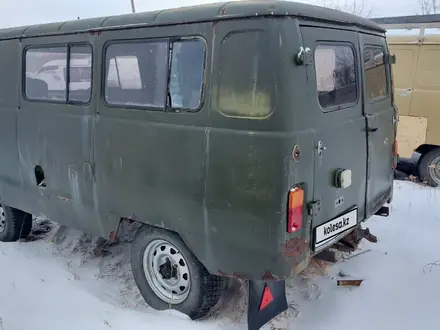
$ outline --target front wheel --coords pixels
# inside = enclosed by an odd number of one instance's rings
[[[16,241],[21,238],[26,238],[30,234],[32,227],[32,215],[28,213],[22,211],[5,205],[0,204],[0,241],[5,242],[12,242]]]
[[[144,225],[138,231],[132,244],[131,263],[133,274],[137,285],[143,297],[151,307],[158,310],[175,309],[187,315],[192,319],[198,319],[206,316],[209,312],[218,302],[224,289],[224,281],[222,277],[211,275],[206,269],[196,258],[177,234],[162,229]]]
[[[418,164],[418,170],[420,178],[423,182],[426,182],[429,186],[436,187],[440,185],[440,147],[433,149],[420,157]]]

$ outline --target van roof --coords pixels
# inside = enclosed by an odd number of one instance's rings
[[[4,29],[0,29],[0,40],[9,39],[33,37],[48,35],[64,34],[130,27],[166,25],[239,18],[262,16],[293,16],[344,25],[361,27],[380,32],[386,32],[383,28],[371,21],[357,16],[327,8],[288,1],[282,1],[272,0],[268,1],[260,0],[249,0],[247,1],[235,1],[209,4],[155,11],[104,17],[35,25]]]

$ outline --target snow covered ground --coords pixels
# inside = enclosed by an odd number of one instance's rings
[[[436,316],[440,300],[440,206],[435,206],[440,200],[440,190],[420,186],[413,183],[395,181],[395,199],[392,205],[392,215],[388,218],[373,217],[367,224],[373,234],[377,235],[379,242],[375,244],[364,242],[361,247],[362,254],[346,259],[333,266],[322,268],[317,263],[308,269],[306,274],[287,283],[289,310],[264,328],[266,329],[325,330],[355,329],[360,330],[389,330],[438,329],[438,324],[428,321]],[[225,330],[246,330],[246,319],[245,292],[243,288],[230,292],[223,302],[224,307],[206,320],[194,322],[174,311],[157,312],[147,307],[135,286],[130,270],[127,244],[120,244],[109,248],[109,254],[100,257],[92,253],[92,238],[74,230],[55,236],[56,226],[46,233],[54,225],[41,220],[36,227],[40,232],[34,232],[40,239],[30,242],[0,243],[0,330],[43,329],[47,330],[110,329],[130,330],[134,329]],[[341,272],[351,278],[364,280],[360,287],[350,288],[336,286]]]

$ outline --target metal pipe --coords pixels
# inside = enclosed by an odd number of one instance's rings
[[[419,42],[423,42],[425,35],[425,30],[431,28],[440,28],[440,14],[432,14],[430,15],[417,15],[409,16],[391,17],[373,18],[372,20],[387,30],[394,29],[405,29],[410,30],[415,29],[419,29]]]

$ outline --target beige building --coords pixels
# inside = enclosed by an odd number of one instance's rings
[[[376,19],[375,21],[383,26],[388,30],[387,37],[390,53],[396,55],[396,62],[393,66],[395,101],[399,115],[399,120],[397,134],[398,148],[400,157],[409,158],[416,152],[421,154],[418,164],[418,172],[422,180],[433,186],[440,186],[440,31],[432,28],[440,28],[440,15],[425,15],[423,16],[414,16]],[[405,33],[399,34],[393,33],[395,29],[413,29],[412,34]]]

